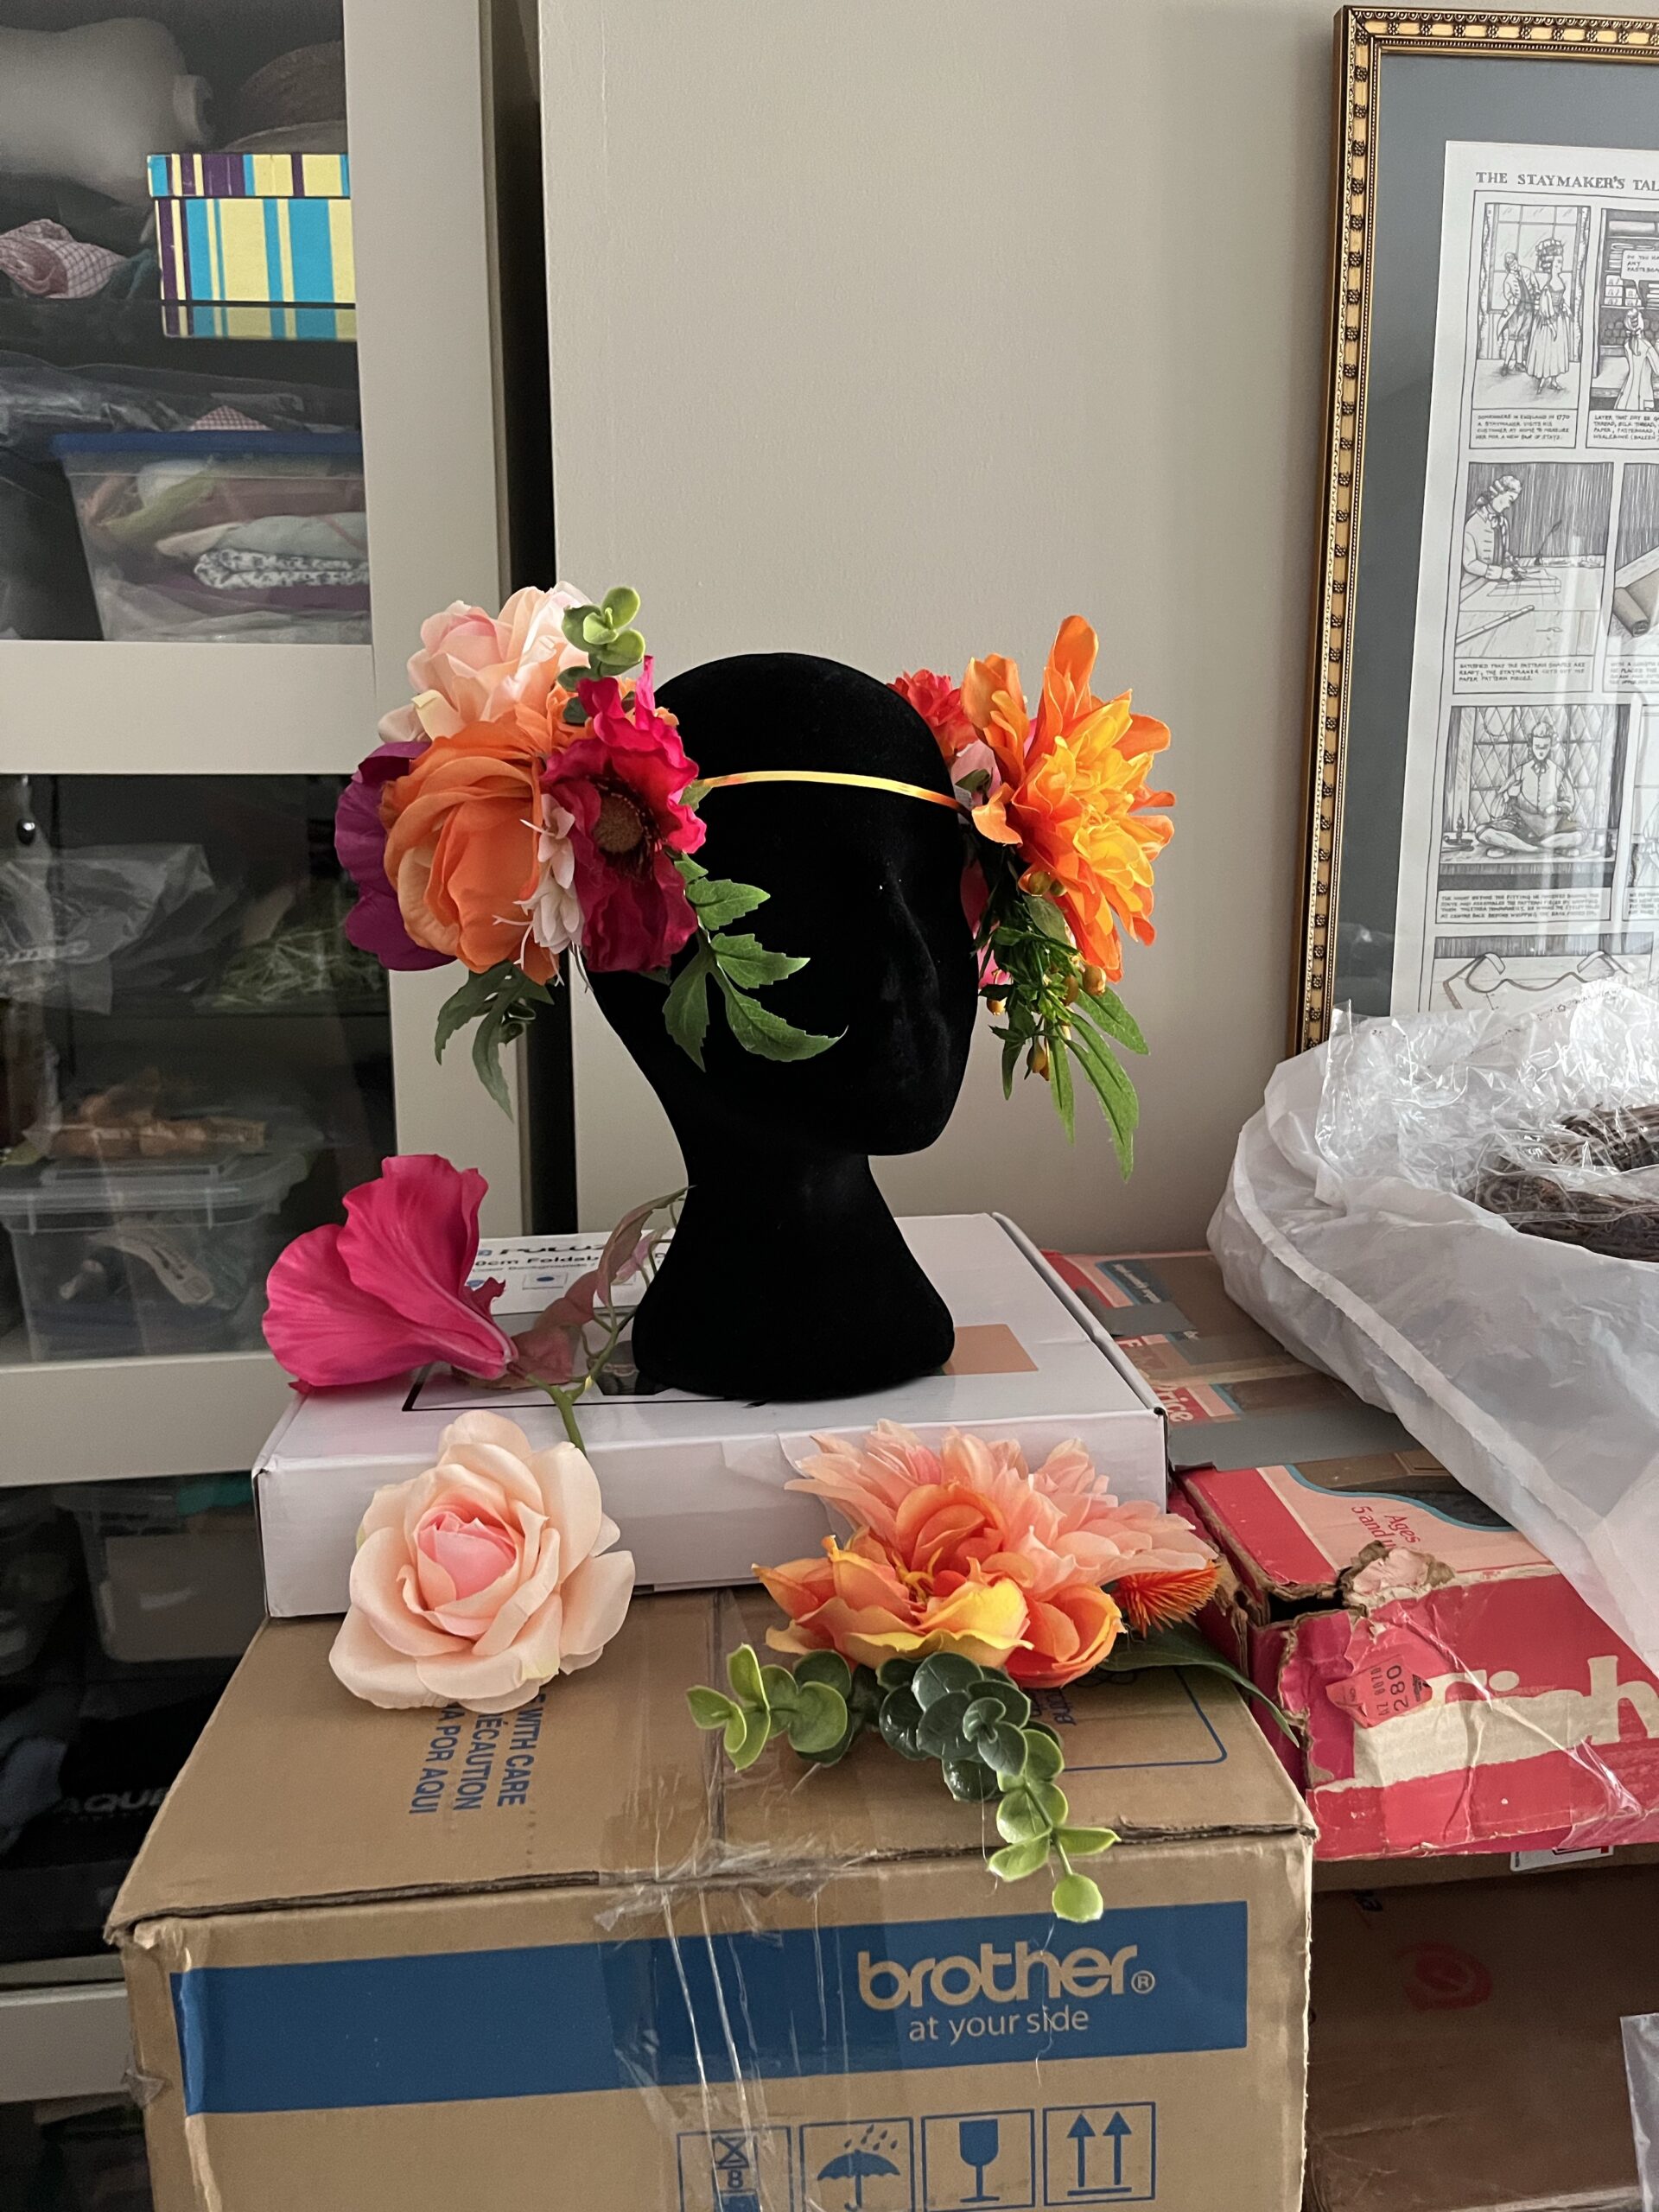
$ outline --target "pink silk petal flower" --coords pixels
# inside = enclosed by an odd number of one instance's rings
[[[417,1661],[393,1651],[377,1633],[365,1615],[355,1609],[346,1613],[329,1653],[329,1664],[335,1676],[352,1694],[385,1710],[428,1706],[433,1701],[420,1677]]]
[[[340,1228],[331,1224],[301,1235],[280,1255],[269,1277],[264,1333],[271,1351],[284,1370],[307,1388],[330,1388],[377,1382],[409,1372],[434,1356],[423,1327],[356,1285],[340,1256]]]
[[[449,1510],[423,1532],[419,1542],[422,1552],[446,1571],[451,1588],[448,1602],[474,1596],[514,1566],[517,1554],[513,1543],[499,1529],[480,1520],[464,1521]]]
[[[568,1673],[592,1664],[621,1626],[632,1598],[635,1571],[631,1554],[609,1553],[584,1560],[563,1586],[564,1613],[561,1638],[561,1669]]]
[[[388,1158],[378,1179],[359,1186],[345,1197],[347,1222],[340,1233],[338,1254],[356,1287],[409,1319],[425,1332],[429,1357],[442,1357],[470,1374],[493,1381],[503,1372],[512,1355],[512,1342],[489,1317],[490,1286],[471,1292],[465,1286],[478,1249],[478,1212],[488,1185],[476,1170],[457,1170],[438,1155],[412,1154]]]

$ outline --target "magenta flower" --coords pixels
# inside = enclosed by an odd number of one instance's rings
[[[512,1343],[489,1314],[504,1286],[494,1280],[470,1290],[467,1281],[478,1254],[478,1211],[488,1185],[477,1170],[458,1170],[439,1155],[416,1154],[388,1158],[380,1177],[345,1194],[346,1224],[327,1225],[299,1236],[280,1256],[269,1275],[264,1337],[281,1365],[305,1388],[320,1389],[386,1380],[438,1359],[483,1380],[499,1378],[515,1353]]]
[[[706,828],[682,796],[697,772],[683,751],[675,721],[655,708],[652,662],[648,658],[636,687],[626,698],[614,678],[582,680],[577,686],[589,732],[550,759],[543,787],[572,820],[569,835],[575,858],[575,893],[582,912],[582,958],[592,972],[648,971],[664,966],[696,932],[696,920],[673,856],[695,852],[703,842]]]
[[[385,741],[361,763],[338,801],[335,820],[335,847],[339,860],[358,889],[359,900],[345,920],[345,933],[351,942],[375,957],[388,969],[413,970],[448,964],[450,956],[429,950],[409,936],[384,864],[387,835],[379,810],[384,786],[405,774],[413,760],[426,750],[427,740],[416,739]]]

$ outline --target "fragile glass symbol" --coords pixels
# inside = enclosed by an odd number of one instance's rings
[[[984,2170],[996,2162],[1000,2148],[1000,2130],[998,2120],[994,2116],[963,2119],[958,2126],[958,2148],[963,2164],[975,2168],[975,2192],[959,2201],[965,2205],[996,2203],[1000,2198],[985,2191]]]

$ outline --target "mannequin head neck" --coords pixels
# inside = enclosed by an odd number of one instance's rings
[[[700,1071],[663,1027],[663,986],[632,974],[594,976],[597,1001],[661,1099],[685,1158],[690,1193],[676,1238],[634,1324],[635,1357],[647,1378],[721,1395],[833,1397],[882,1387],[942,1365],[953,1341],[950,1319],[906,1248],[870,1175],[868,1155],[921,1150],[942,1133],[960,1088],[977,1005],[971,938],[961,904],[962,835],[950,810],[898,794],[832,785],[760,785],[710,791],[702,806],[709,836],[698,858],[711,875],[757,885],[771,894],[755,925],[767,947],[808,959],[802,972],[766,990],[763,1001],[798,1027],[838,1040],[815,1059],[778,1064],[741,1049],[715,1005]],[[703,777],[779,767],[883,776],[950,794],[947,772],[926,723],[888,687],[839,664],[798,655],[760,655],[712,663],[676,678],[658,694]]]

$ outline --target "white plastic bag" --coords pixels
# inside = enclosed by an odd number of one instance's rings
[[[1522,1232],[1470,1199],[1495,1145],[1537,1145],[1577,1111],[1659,1104],[1659,994],[1610,983],[1532,1017],[1491,1010],[1384,1020],[1340,1031],[1329,1045],[1281,1065],[1240,1139],[1229,1185],[1209,1232],[1230,1295],[1300,1354],[1389,1409],[1463,1483],[1535,1541],[1648,1665],[1659,1670],[1659,1264],[1609,1256]]]

